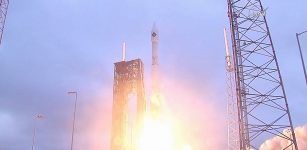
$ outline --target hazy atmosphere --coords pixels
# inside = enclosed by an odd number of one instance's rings
[[[36,127],[36,150],[66,150],[70,148],[72,126],[74,106],[74,95],[67,95],[67,91],[78,91],[78,99],[76,116],[74,150],[108,150],[110,146],[114,67],[114,63],[121,60],[121,42],[127,42],[127,60],[139,58],[144,61],[146,98],[149,99],[151,81],[151,32],[154,22],[159,30],[159,61],[161,77],[161,90],[164,95],[166,105],[178,124],[184,129],[183,135],[189,139],[188,143],[193,145],[193,150],[210,149],[220,150],[227,149],[227,119],[225,50],[223,32],[225,26],[229,32],[229,21],[227,13],[227,1],[201,0],[158,0],[152,1],[132,0],[49,0],[15,1],[11,0],[8,10],[0,51],[0,150],[26,150],[31,148],[34,127]],[[303,127],[307,122],[307,89],[301,64],[295,33],[307,30],[307,1],[303,0],[285,1],[276,1],[262,0],[263,5],[267,8],[267,18],[285,86],[293,124],[298,134],[300,150],[307,150],[307,126]],[[301,36],[301,42],[304,55],[307,60],[307,34]],[[36,114],[43,114],[43,119],[36,119]],[[279,139],[273,139],[265,144],[269,145]]]

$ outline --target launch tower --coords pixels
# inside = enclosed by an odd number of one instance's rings
[[[130,61],[125,61],[123,58],[123,61],[115,63],[114,75],[113,94],[113,103],[112,122],[111,145],[111,150],[134,150],[137,142],[138,137],[142,128],[145,111],[146,103],[144,93],[144,88],[143,75],[144,73],[142,60],[138,59]],[[132,133],[129,134],[128,123],[128,95],[131,93],[135,93],[137,98],[137,103],[136,110],[137,108],[136,123],[135,121],[136,126],[136,130]]]

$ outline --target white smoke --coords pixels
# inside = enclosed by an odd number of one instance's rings
[[[275,137],[266,141],[261,145],[260,150],[280,150],[286,147],[289,145],[288,141],[282,138],[278,137]],[[306,125],[299,127],[295,128],[296,141],[297,141],[298,146],[299,150],[307,150],[307,125]],[[285,130],[282,132],[287,135],[291,134],[288,132],[290,131]],[[290,147],[286,150],[292,150],[292,147]]]

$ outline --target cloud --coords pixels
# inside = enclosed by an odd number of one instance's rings
[[[261,145],[260,150],[280,150],[288,146],[288,141],[280,137],[275,137],[266,141]],[[295,128],[295,133],[298,146],[299,149],[302,150],[307,150],[307,123],[306,125],[299,127]],[[285,130],[282,132],[285,134],[290,134]],[[289,150],[293,148],[291,147],[287,148],[289,149]]]

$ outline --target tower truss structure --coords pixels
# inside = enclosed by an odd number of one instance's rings
[[[266,140],[276,136],[284,140],[286,144],[285,143],[281,150],[291,149],[298,150],[297,144],[288,105],[284,87],[279,67],[266,18],[266,11],[263,7],[260,0],[227,0],[228,4],[228,14],[230,21],[232,40],[233,57],[236,86],[236,93],[238,108],[239,131],[240,143],[240,150],[258,150],[262,144]]]
[[[144,73],[143,64],[140,59],[135,59],[137,60],[127,61],[129,62],[123,61],[115,63],[114,77],[113,92],[113,99],[112,122],[111,145],[111,150],[131,150],[135,149],[135,148],[140,131],[142,129],[146,106],[143,77]],[[128,123],[128,117],[129,113],[128,104],[128,95],[135,92],[137,100],[136,109],[137,109],[136,114],[136,129],[134,132],[129,134]]]
[[[227,119],[228,131],[228,150],[238,150],[239,148],[239,134],[238,113],[236,97],[235,93],[235,84],[234,71],[234,67],[232,61],[232,57],[230,53],[229,52],[228,41],[226,31],[226,29],[224,29],[225,42],[226,50],[226,54],[225,58],[226,66],[225,64],[226,69],[227,95],[227,115],[228,121]]]
[[[4,27],[7,13],[8,6],[9,4],[9,0],[0,0],[0,44],[1,44],[3,32],[4,31]]]

